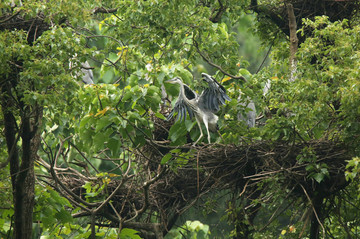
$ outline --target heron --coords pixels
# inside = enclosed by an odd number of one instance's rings
[[[82,82],[87,85],[91,85],[94,84],[94,78],[91,66],[90,65],[87,60],[86,62],[81,63],[81,73],[77,73],[75,76],[77,77],[82,76]],[[77,56],[75,53],[75,55],[71,60],[70,58],[69,67],[72,71],[73,67],[73,63],[74,64],[72,60],[75,60]]]
[[[249,97],[247,96],[246,100],[245,102],[241,101],[241,93],[240,96],[238,98],[239,104],[245,108],[246,110],[246,114],[244,114],[240,112],[237,117],[239,121],[244,121],[248,127],[249,128],[255,127],[256,115],[257,115],[256,110],[255,104],[253,100]],[[271,85],[271,81],[268,79],[263,89],[263,95],[265,98],[270,89]]]
[[[238,121],[244,121],[248,127],[249,128],[255,127],[256,114],[256,110],[254,102],[248,97],[247,96],[247,100],[246,101],[250,102],[247,104],[244,102],[242,102],[238,103],[246,109],[246,115],[245,115],[241,112],[239,112],[237,117],[238,119]],[[241,99],[241,97],[239,97],[238,100],[239,102]]]
[[[92,69],[91,71],[91,67],[88,62],[88,61],[83,62],[85,63],[81,63],[81,67],[82,75],[83,75],[82,80],[84,84],[94,84],[93,79],[94,79]]]
[[[200,136],[193,145],[196,145],[203,136],[203,130],[202,132],[201,122],[205,125],[207,132],[209,145],[211,143],[210,136],[210,131],[216,132],[218,128],[217,126],[218,116],[214,113],[216,113],[220,110],[220,106],[226,104],[226,101],[231,101],[230,97],[226,93],[225,88],[220,84],[211,76],[205,73],[202,73],[203,80],[208,83],[208,87],[203,90],[200,96],[193,90],[187,85],[183,83],[180,77],[176,77],[167,81],[167,83],[178,84],[180,85],[180,89],[178,98],[171,112],[166,119],[170,120],[173,116],[176,111],[178,114],[177,120],[183,121],[182,120],[186,119],[187,113],[188,113],[191,120],[194,116],[200,130]]]

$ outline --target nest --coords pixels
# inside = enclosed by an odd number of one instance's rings
[[[321,0],[293,0],[287,2],[292,4],[294,8],[294,13],[299,23],[303,18],[313,19],[317,16],[321,16],[324,15],[328,16],[331,21],[343,20],[345,18],[350,20],[356,13],[360,8],[360,4],[356,1],[351,1]],[[287,14],[286,9],[283,5],[283,7],[274,8],[272,9],[281,15],[278,16],[286,16]]]
[[[18,12],[5,14],[0,17],[0,31],[17,29],[18,30],[23,30],[27,32],[27,39],[29,44],[32,45],[33,42],[46,31],[50,29],[50,25],[44,21],[45,16],[41,13],[39,13],[36,17],[30,18],[27,17],[21,14],[21,10],[19,10]]]
[[[142,149],[142,153],[136,154],[134,162],[137,166],[138,173],[123,178],[111,180],[106,186],[105,195],[100,195],[99,201],[103,200],[109,195],[116,190],[116,194],[111,199],[111,203],[96,213],[99,221],[110,221],[109,226],[117,226],[121,222],[123,226],[134,228],[141,231],[149,231],[144,225],[153,225],[154,217],[161,224],[155,224],[164,232],[170,229],[178,217],[194,204],[199,198],[206,197],[208,193],[223,190],[230,190],[245,198],[256,199],[266,193],[266,189],[259,190],[257,182],[267,183],[274,177],[283,192],[294,198],[302,198],[306,201],[321,194],[324,198],[337,193],[347,185],[344,175],[346,161],[352,158],[351,150],[341,143],[328,140],[324,140],[291,144],[284,142],[273,143],[264,141],[241,145],[204,144],[195,147],[188,145],[181,146],[181,152],[173,157],[173,162],[176,166],[171,167],[171,162],[165,165],[160,164],[163,155],[174,148],[167,139],[167,130],[170,126],[169,122],[154,118],[155,126],[154,133],[156,140],[150,141]],[[85,199],[84,179],[63,174],[59,176],[64,184],[76,195],[80,198]],[[310,176],[311,172],[305,168],[311,164],[320,164],[325,163],[329,174],[319,183]],[[299,160],[305,148],[310,150],[312,156],[310,160]],[[182,153],[186,153],[187,157],[185,164],[175,163]],[[93,184],[103,185],[105,183],[98,178]],[[64,194],[76,201],[72,195],[62,190]]]
[[[251,9],[260,15],[259,16],[268,18],[271,22],[275,24],[280,30],[288,36],[290,36],[289,23],[287,8],[287,4],[292,4],[297,25],[297,29],[302,29],[302,19],[309,19],[314,20],[316,16],[328,16],[330,21],[334,22],[335,21],[347,19],[351,21],[353,19],[359,14],[360,6],[360,2],[358,1],[346,0],[342,1],[330,0],[294,0],[286,1],[286,4],[277,3],[270,5],[266,0],[263,5],[262,1],[258,1],[254,0],[256,1],[251,1]],[[303,36],[298,35],[299,40],[299,44],[304,41],[307,36],[312,33],[309,31],[305,31],[305,35]]]

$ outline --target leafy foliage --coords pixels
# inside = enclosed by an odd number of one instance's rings
[[[211,234],[208,225],[205,225],[199,221],[186,221],[186,223],[182,226],[169,232],[169,233],[166,238],[183,238],[184,236],[188,238],[199,239],[204,239],[208,238]]]

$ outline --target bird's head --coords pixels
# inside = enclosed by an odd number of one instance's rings
[[[181,84],[182,82],[180,78],[178,77],[174,77],[176,78],[173,78],[169,80],[165,81],[166,83],[177,84]]]
[[[210,77],[210,75],[205,73],[201,73],[201,75],[203,78],[202,79],[207,82],[212,82],[213,80],[211,79],[213,79],[211,75]]]

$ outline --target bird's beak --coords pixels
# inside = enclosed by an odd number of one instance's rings
[[[165,83],[169,83],[174,84],[176,82],[174,82],[176,78],[172,78],[172,79],[165,81]]]
[[[205,73],[201,73],[201,75],[203,78],[202,77],[203,81],[209,82],[207,81],[212,78],[211,77],[211,76]]]

